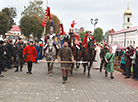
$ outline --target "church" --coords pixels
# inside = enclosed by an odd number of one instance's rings
[[[132,24],[131,22],[132,14],[132,13],[128,6],[126,11],[124,12],[123,19],[123,24],[122,26],[123,30],[116,31],[112,30],[114,29],[110,30],[108,38],[108,43],[111,44],[119,44],[125,47],[127,47],[131,45],[134,47],[138,46],[138,26],[132,27],[131,28]]]

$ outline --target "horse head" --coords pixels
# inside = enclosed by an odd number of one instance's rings
[[[90,39],[90,41],[88,43],[88,49],[91,48],[95,47],[94,46],[94,40]]]

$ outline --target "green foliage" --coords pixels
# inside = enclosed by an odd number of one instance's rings
[[[6,34],[9,29],[10,29],[9,24],[9,17],[5,14],[7,13],[0,12],[0,35],[5,35],[5,32]]]
[[[109,30],[105,33],[104,38],[108,43]]]
[[[95,39],[96,40],[99,42],[101,42],[103,38],[103,32],[102,28],[96,28],[94,32],[93,36]]]
[[[25,7],[27,6],[24,6],[24,11],[20,14],[23,16],[31,15],[29,16],[33,15],[37,15],[42,19],[43,19],[45,15],[43,14],[45,14],[44,11],[43,6],[42,8],[43,4],[43,1],[39,0],[35,0],[33,1],[29,1],[29,6]]]
[[[29,18],[31,18],[31,22],[32,26],[31,27],[31,31],[33,35],[33,37],[37,37],[39,40],[41,38],[43,30],[43,27],[41,25],[41,20],[39,16],[35,15],[34,15]]]
[[[11,8],[6,7],[5,9],[4,7],[0,13],[0,27],[1,31],[0,29],[0,34],[5,35],[6,32],[7,34],[7,31],[11,29],[13,24],[14,25],[15,25],[14,18],[17,16],[16,9],[15,7],[9,7]]]
[[[27,37],[28,37],[28,41],[29,39],[29,37],[31,33],[31,25],[32,27],[31,21],[31,17],[29,16],[23,16],[20,20],[20,28],[23,34]]]
[[[83,41],[85,37],[87,31],[80,33],[79,35],[81,39],[81,41]]]
[[[30,34],[33,34],[34,39],[36,36],[39,40],[41,38],[43,30],[43,27],[41,25],[41,21],[40,17],[36,15],[31,15],[33,16],[23,16],[20,21],[20,27],[23,34],[29,38]]]

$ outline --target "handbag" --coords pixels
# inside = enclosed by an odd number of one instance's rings
[[[109,62],[113,55],[113,53],[108,60],[107,58],[107,61]],[[108,64],[107,62],[106,64],[106,60],[104,65],[105,68]]]

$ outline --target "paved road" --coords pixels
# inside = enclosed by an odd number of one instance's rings
[[[91,72],[91,77],[90,79],[85,75],[82,74],[82,67],[78,70],[74,70],[74,75],[69,77],[69,78],[68,82],[64,85],[62,84],[62,80],[60,68],[60,65],[55,63],[53,72],[54,70],[53,76],[49,76],[47,73],[46,63],[40,63],[38,64],[34,64],[33,69],[33,74],[31,75],[26,74],[26,64],[24,67],[23,72],[21,72],[15,73],[14,71],[15,69],[8,70],[8,72],[3,74],[6,76],[4,78],[0,78],[0,102],[138,102],[138,90],[135,89],[131,87],[123,82],[119,80],[117,76],[115,76],[115,79],[111,80],[110,77],[104,78],[104,73],[100,73],[98,70],[92,69]],[[138,86],[138,81],[137,84]]]

